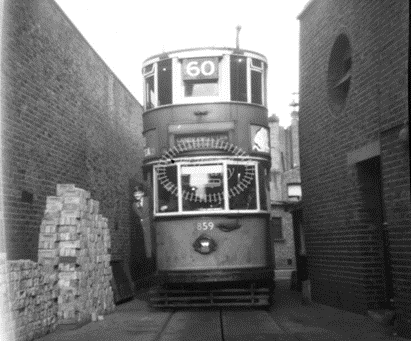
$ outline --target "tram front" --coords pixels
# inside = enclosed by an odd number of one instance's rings
[[[273,258],[269,230],[269,184],[270,152],[266,102],[266,81],[267,63],[265,57],[253,51],[225,48],[199,48],[166,53],[146,59],[143,66],[145,97],[143,120],[145,142],[144,175],[153,190],[153,217],[154,249],[159,287],[152,290],[151,301],[154,306],[217,305],[270,305],[274,280]]]

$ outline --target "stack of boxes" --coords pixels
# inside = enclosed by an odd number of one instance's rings
[[[38,263],[28,260],[6,260],[6,253],[0,253],[0,333],[4,333],[6,340],[28,341],[46,334],[56,329],[57,325],[71,324],[77,325],[93,320],[101,319],[103,315],[113,311],[115,307],[113,293],[111,286],[112,274],[110,263],[110,235],[108,227],[108,220],[99,214],[99,202],[90,198],[90,193],[71,185],[57,185],[57,196],[47,197],[45,213],[40,228],[38,258]]]
[[[12,313],[12,307],[10,297],[10,283],[8,273],[8,265],[7,256],[5,252],[1,252],[0,255],[0,335],[6,340],[15,340],[14,333],[15,329],[14,324]]]
[[[69,185],[57,185],[57,196],[47,198],[47,202],[45,216],[43,221],[44,231],[40,237],[39,261],[50,266],[58,266],[58,285],[59,289],[58,306],[58,318],[59,324],[76,324],[89,321],[114,310],[114,300],[111,286],[112,274],[110,263],[110,236],[107,219],[98,214],[99,208],[99,202],[90,198],[90,193],[84,190],[76,188],[71,184]]]
[[[8,298],[10,305],[13,323],[10,324],[10,329],[14,329],[16,340],[32,340],[37,337],[44,335],[55,329],[57,316],[57,299],[58,293],[56,272],[45,272],[40,264],[29,260],[17,260],[13,261],[7,261],[7,283],[9,291]]]

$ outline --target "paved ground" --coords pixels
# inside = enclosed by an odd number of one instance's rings
[[[278,283],[276,293],[276,302],[270,311],[250,309],[215,309],[168,311],[156,311],[149,308],[144,300],[144,293],[140,294],[138,299],[119,305],[114,313],[104,317],[104,321],[92,322],[76,330],[66,331],[59,331],[37,340],[44,341],[67,341],[92,340],[105,341],[114,340],[129,341],[133,340],[144,341],[248,341],[256,340],[261,341],[267,340],[274,341],[337,341],[406,340],[396,337],[390,336],[388,331],[367,317],[316,304],[302,305],[299,293],[289,290],[289,280],[283,280]]]

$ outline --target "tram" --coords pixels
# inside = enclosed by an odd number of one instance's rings
[[[212,47],[180,50],[159,54],[146,59],[143,64],[144,90],[143,134],[145,142],[143,166],[144,179],[152,191],[152,225],[157,285],[150,290],[150,302],[153,307],[200,306],[209,305],[222,306],[227,305],[266,306],[271,304],[274,285],[274,273],[273,258],[269,229],[269,184],[270,154],[266,84],[267,60],[261,53],[237,48],[219,48]]]

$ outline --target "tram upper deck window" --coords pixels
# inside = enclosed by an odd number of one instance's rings
[[[144,91],[145,93],[145,106],[146,110],[151,109],[155,107],[155,78],[154,80],[155,74],[155,66],[156,65],[152,64],[145,67],[144,66],[143,72],[145,79]]]
[[[231,93],[231,100],[236,101],[247,102],[247,61],[246,57],[242,56],[231,56],[230,63],[230,71]]]
[[[267,128],[261,126],[255,125],[251,125],[250,128],[251,139],[252,147],[252,151],[260,152],[265,153],[269,153],[270,151],[269,138],[269,132]]]
[[[159,105],[164,105],[172,103],[172,60],[170,59],[159,61],[158,66],[158,99]]]
[[[253,58],[251,60],[251,102],[257,104],[263,104],[263,62],[257,59]]]
[[[252,103],[261,104],[262,104],[262,74],[261,72],[252,70],[251,73],[251,89],[252,89],[251,93],[252,99]]]
[[[210,57],[208,58],[194,58],[184,59],[182,62],[182,79],[184,83],[184,93],[185,97],[202,97],[219,96],[218,68],[219,68],[218,58],[214,57]]]
[[[181,176],[183,205],[183,211],[197,211],[224,210],[224,197],[223,168],[223,164],[208,164],[206,165],[187,165],[181,167]]]

